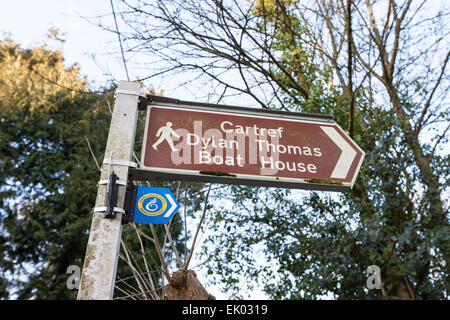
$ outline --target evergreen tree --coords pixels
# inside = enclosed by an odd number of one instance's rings
[[[2,288],[3,297],[51,299],[74,298],[74,293],[66,288],[67,270],[68,265],[82,265],[90,222],[90,210],[95,201],[96,183],[99,173],[90,153],[86,139],[90,139],[93,154],[100,156],[105,145],[110,118],[105,99],[112,98],[111,91],[99,94],[89,92],[87,82],[79,76],[79,68],[75,66],[67,68],[63,64],[63,56],[60,50],[52,51],[43,46],[25,51],[9,40],[0,44],[0,154],[1,252],[0,271],[5,284]]]
[[[100,176],[94,157],[99,161],[103,159],[111,117],[107,101],[112,105],[114,88],[106,88],[101,92],[90,91],[87,81],[80,76],[78,66],[64,67],[62,50],[51,50],[44,46],[26,50],[9,40],[0,42],[0,250],[0,298],[37,299],[75,299],[76,291],[67,289],[67,269],[71,264],[82,268],[91,222],[91,210],[94,205],[97,192],[97,182]],[[130,252],[146,253],[133,259],[135,268],[141,270],[160,270],[157,254],[152,243],[142,236],[139,240],[134,229],[124,226],[122,239]],[[122,288],[138,287],[136,279],[127,263],[119,260],[117,275]],[[177,182],[158,182],[151,185],[169,187],[181,194],[187,190],[194,194],[203,188],[202,184],[181,184]],[[138,119],[136,133],[135,154],[140,155],[145,119],[142,111]],[[181,253],[179,238],[182,228],[181,219],[179,214],[172,219],[171,236]],[[193,211],[200,210],[201,195],[185,202]],[[165,228],[155,228],[160,239],[164,239]],[[153,277],[157,283],[160,279],[160,273],[155,273],[144,277]],[[127,296],[119,288],[115,293],[115,297]],[[149,298],[147,294],[136,294],[134,298]],[[167,263],[171,264],[171,256],[166,254]]]

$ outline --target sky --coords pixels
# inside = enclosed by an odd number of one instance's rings
[[[66,41],[62,46],[67,66],[76,63],[80,65],[82,74],[87,76],[89,81],[95,85],[101,86],[107,79],[104,75],[106,70],[112,74],[116,80],[125,80],[126,77],[122,63],[106,53],[117,52],[119,48],[116,35],[88,22],[84,17],[94,17],[107,14],[113,24],[109,0],[41,0],[37,1],[29,0],[16,0],[12,1],[0,0],[0,39],[10,38],[24,48],[34,47],[44,43],[48,43],[47,33],[49,28],[57,28],[62,32],[67,32],[64,37]],[[53,47],[61,47],[61,43],[56,43]],[[95,62],[91,55],[96,54]],[[93,23],[97,19],[92,19]]]
[[[5,41],[8,37],[23,48],[32,48],[44,44],[50,44],[47,36],[49,28],[56,28],[67,34],[62,37],[67,41],[63,43],[51,41],[50,46],[54,48],[62,47],[65,59],[65,65],[69,66],[76,63],[80,65],[81,75],[85,75],[93,88],[104,85],[110,77],[104,75],[109,72],[116,81],[126,80],[126,75],[120,55],[117,54],[120,49],[116,34],[103,30],[92,23],[98,15],[106,15],[104,22],[110,22],[112,26],[114,22],[112,15],[110,0],[40,0],[36,1],[30,0],[0,0],[0,39]],[[197,274],[200,282],[205,284],[207,279],[206,271],[198,267],[203,261],[196,260],[195,253],[191,265]],[[249,299],[267,299],[262,291],[257,289],[243,296]],[[207,290],[218,299],[227,299],[227,296],[220,292],[219,287],[207,286]],[[190,222],[191,228],[195,228],[198,222],[194,219]],[[173,92],[170,97],[178,98],[177,93]],[[90,24],[85,17],[90,17]],[[117,53],[111,56],[110,52]],[[204,241],[205,235],[200,238]],[[196,247],[201,248],[201,243]]]

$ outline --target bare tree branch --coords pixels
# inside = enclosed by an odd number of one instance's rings
[[[205,200],[204,205],[204,209],[199,223],[194,237],[189,255],[184,266],[183,267],[184,270],[187,270],[190,262],[193,255],[196,242],[200,229],[206,215],[209,196],[211,189],[212,184],[209,184],[209,186]]]

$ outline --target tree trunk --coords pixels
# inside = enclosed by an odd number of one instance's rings
[[[214,300],[216,299],[213,295],[209,294],[199,281],[196,276],[195,272],[191,270],[178,270],[173,273],[169,281],[169,283],[165,288],[165,295],[167,300]]]

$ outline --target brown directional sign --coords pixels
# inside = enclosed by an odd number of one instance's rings
[[[356,144],[329,116],[286,112],[262,111],[255,109],[202,104],[163,98],[156,98],[148,107],[140,170],[134,172],[134,179],[145,177],[155,179],[174,179],[255,185],[338,191],[345,191],[352,188],[363,160],[365,154]]]

